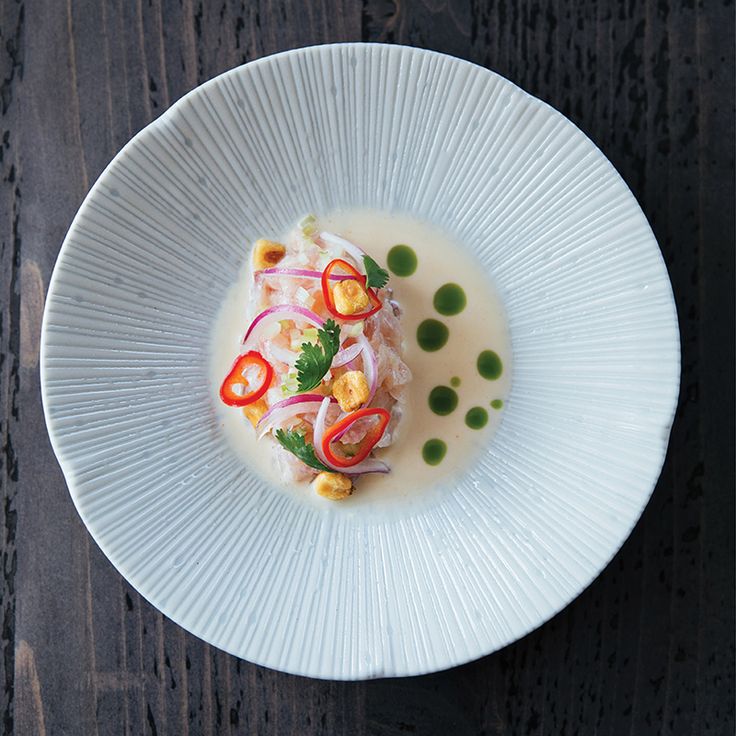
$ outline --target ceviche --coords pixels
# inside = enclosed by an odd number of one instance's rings
[[[257,436],[272,446],[281,476],[292,481],[312,481],[317,494],[337,501],[353,494],[355,480],[363,474],[391,472],[389,465],[380,458],[380,450],[394,443],[404,410],[405,390],[412,377],[403,355],[400,305],[392,298],[388,272],[361,247],[334,233],[321,230],[315,216],[307,216],[282,243],[262,238],[254,244],[250,269],[249,310],[244,323],[241,349],[220,387],[219,396],[226,405],[240,409],[253,426]]]

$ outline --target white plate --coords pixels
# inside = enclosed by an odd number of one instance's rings
[[[629,534],[652,492],[665,455],[679,384],[679,344],[676,314],[667,272],[651,230],[629,189],[597,148],[565,117],[494,73],[448,56],[407,47],[349,44],[302,49],[266,58],[230,71],[191,92],[126,145],[95,184],[69,230],[51,281],[44,319],[41,350],[43,399],[51,439],[79,513],[102,550],[136,589],[171,619],[221,649],[272,668],[317,677],[346,679],[419,674],[455,665],[494,651],[537,627],[574,598],[601,571]],[[245,243],[265,233],[281,232],[306,211],[327,212],[343,205],[401,210],[437,222],[473,249],[491,276],[507,308],[513,350],[513,387],[503,423],[480,462],[430,503],[385,507],[360,515],[314,508],[264,485],[231,453],[215,423],[205,349],[219,304],[242,264]]]

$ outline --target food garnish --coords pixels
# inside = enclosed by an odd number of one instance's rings
[[[265,239],[259,239],[254,245],[253,261],[254,267],[262,269],[274,266],[283,259],[286,252],[286,247],[280,243]]]
[[[322,380],[331,367],[333,359],[340,349],[340,327],[332,319],[328,319],[318,331],[318,344],[313,344],[305,341],[301,346],[301,353],[296,363],[298,389],[300,393],[312,390],[321,384]]]
[[[326,430],[322,438],[321,447],[322,454],[332,467],[347,468],[357,465],[366,458],[376,444],[381,438],[390,420],[390,414],[385,408],[362,408],[349,414]],[[335,454],[331,445],[349,430],[356,422],[374,416],[378,419],[369,426],[355,453],[351,456]]]
[[[343,259],[334,259],[328,263],[323,272],[321,279],[323,299],[327,310],[334,316],[347,321],[363,320],[373,315],[381,309],[382,303],[374,291],[366,286],[366,278],[353,266]],[[345,313],[340,311],[335,301],[334,294],[330,282],[333,272],[338,269],[347,273],[350,277],[349,281],[356,281],[367,296],[371,305],[370,309],[366,311]]]
[[[373,454],[378,445],[387,446],[393,441],[393,427],[401,413],[390,411],[401,399],[401,388],[412,376],[401,358],[398,315],[390,290],[378,292],[388,283],[389,273],[358,246],[336,234],[320,231],[315,216],[306,216],[284,243],[260,238],[255,244],[252,256],[252,285],[251,306],[257,310],[243,337],[240,354],[220,387],[220,397],[226,405],[239,407],[254,427],[258,439],[270,434],[283,449],[277,453],[280,470],[295,479],[313,478],[314,493],[333,500],[347,498],[354,490],[353,479],[361,474],[389,472],[389,467]]]
[[[235,360],[233,366],[220,387],[220,396],[223,402],[230,406],[243,407],[260,399],[267,391],[273,378],[273,368],[263,357],[259,352],[249,351]],[[255,382],[255,388],[248,390],[251,382]]]
[[[352,495],[354,489],[352,480],[347,476],[341,473],[327,471],[323,471],[316,476],[313,482],[313,487],[317,495],[333,500],[341,500]]]
[[[389,275],[387,270],[380,267],[378,263],[368,255],[363,255],[363,261],[366,274],[366,286],[378,288],[383,288],[388,281]]]
[[[275,433],[276,440],[287,450],[293,454],[306,465],[317,470],[324,471],[329,471],[330,469],[316,457],[314,447],[306,441],[305,436],[297,431],[278,429]]]
[[[362,371],[357,370],[353,370],[345,373],[334,381],[332,392],[340,407],[345,412],[351,412],[361,407],[369,399],[370,393],[370,387],[365,375]]]

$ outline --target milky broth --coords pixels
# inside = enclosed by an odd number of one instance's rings
[[[319,227],[355,242],[385,267],[389,250],[397,244],[407,244],[418,256],[415,273],[403,278],[392,274],[388,283],[401,306],[405,345],[404,359],[414,374],[408,387],[405,413],[394,445],[375,454],[391,466],[391,474],[359,477],[352,497],[335,505],[351,508],[380,501],[393,501],[412,497],[466,467],[490,440],[502,418],[504,409],[491,408],[502,401],[504,406],[511,382],[511,347],[503,308],[486,273],[468,251],[437,227],[404,215],[365,210],[344,210],[319,219]],[[245,330],[250,271],[246,264],[238,282],[229,290],[213,330],[211,352],[211,388],[218,421],[232,449],[267,482],[308,498],[311,502],[336,504],[317,498],[307,483],[286,484],[274,475],[269,437],[256,443],[254,431],[240,410],[222,405],[218,395],[219,385],[231,366]],[[460,285],[468,300],[462,312],[448,316],[438,313],[432,304],[436,291],[449,282]],[[449,330],[448,342],[436,352],[425,352],[417,343],[418,324],[430,318],[443,322]],[[458,399],[456,409],[441,417],[430,409],[429,394],[437,386],[453,387]],[[492,349],[500,358],[504,368],[498,380],[488,380],[480,375],[476,363],[480,352]],[[446,454],[438,465],[430,465],[422,459],[422,448],[429,439],[439,439],[447,444]],[[477,406],[488,412],[488,422],[478,430],[466,425],[466,413]]]

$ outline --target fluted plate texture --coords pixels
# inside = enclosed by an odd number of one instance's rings
[[[488,654],[537,627],[568,603],[600,572],[627,537],[653,490],[665,455],[679,384],[679,338],[671,287],[658,245],[633,195],[600,151],[564,116],[489,70],[437,53],[397,46],[345,44],[295,50],[238,67],[195,89],[127,144],[93,186],[64,241],[49,290],[42,334],[42,393],[49,432],[75,504],[94,539],[125,578],[162,612],[201,638],[240,657],[280,670],[323,678],[350,679],[417,674],[445,668]],[[306,212],[324,213],[350,205],[401,211],[438,223],[472,249],[493,280],[507,309],[513,354],[513,385],[501,427],[476,464],[425,500],[346,514],[338,504],[318,509],[263,483],[230,451],[217,425],[208,380],[208,343],[217,310],[243,264],[245,244],[266,233],[280,233]]]

